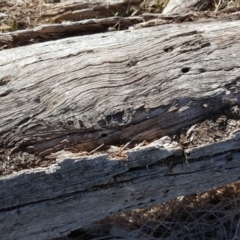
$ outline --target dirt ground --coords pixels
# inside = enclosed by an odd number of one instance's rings
[[[42,12],[45,8],[44,4],[44,0],[35,0],[27,1],[21,0],[23,1],[13,0],[3,0],[1,1],[0,2],[0,30],[1,32],[5,32],[19,30],[33,27],[41,24],[43,19],[41,18]]]

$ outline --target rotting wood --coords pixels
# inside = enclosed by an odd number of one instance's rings
[[[48,24],[39,26],[32,29],[22,30],[17,31],[13,32],[5,33],[0,34],[0,47],[3,49],[32,44],[37,42],[41,42],[60,39],[73,36],[85,35],[88,34],[109,31],[109,28],[113,28],[116,32],[119,28],[124,29],[134,25],[143,21],[143,17],[130,17],[126,18],[118,17],[109,17],[110,18],[84,20],[73,22],[67,22],[59,24]]]
[[[115,213],[138,207],[144,207],[159,203],[173,198],[191,193],[205,191],[215,186],[220,186],[238,180],[240,167],[239,152],[232,153],[230,162],[228,159],[228,152],[201,160],[201,153],[204,152],[204,147],[198,150],[199,159],[197,161],[185,162],[183,157],[181,148],[173,142],[165,145],[157,141],[146,146],[127,151],[128,160],[112,159],[106,155],[83,157],[67,157],[66,153],[59,154],[59,159],[58,163],[47,168],[21,172],[21,173],[6,177],[0,181],[1,197],[0,223],[1,237],[11,239],[47,239],[66,235],[75,229],[82,227]]]
[[[240,15],[237,8],[227,10],[218,14],[211,12],[198,12],[190,13],[183,15],[169,15],[148,13],[144,13],[140,16],[120,17],[113,17],[97,19],[89,19],[71,22],[72,21],[52,24],[44,24],[35,28],[5,33],[0,33],[0,50],[16,47],[33,44],[39,42],[43,42],[62,39],[68,37],[86,35],[103,32],[124,30],[141,28],[153,26],[169,24],[170,23],[174,23],[198,21],[210,21],[215,19],[219,19],[219,21],[230,20],[236,20],[240,19]]]
[[[11,31],[22,30],[28,28],[32,28],[38,26],[42,24],[50,23],[62,23],[67,21],[70,22],[82,20],[92,19],[94,20],[107,18],[112,17],[129,17],[141,14],[142,4],[143,4],[141,0],[127,1],[120,0],[106,1],[104,0],[100,1],[90,0],[86,1],[82,0],[66,1],[60,3],[54,4],[47,4],[42,0],[35,1],[31,0],[27,1],[23,1],[11,0],[13,1],[4,2],[1,10],[3,11],[2,16],[3,19],[0,23],[0,31]],[[149,8],[155,1],[148,1]]]
[[[103,18],[112,17],[116,15],[123,16],[130,16],[130,13],[134,11],[132,10],[136,8],[143,2],[140,0],[133,0],[129,1],[121,0],[105,1],[107,0],[97,1],[82,1],[76,0],[78,1],[72,1],[64,2],[57,4],[51,4],[46,6],[48,6],[43,13],[42,17],[44,18],[51,17],[53,22],[72,21],[78,21],[84,19],[99,18]]]
[[[0,93],[2,102],[0,115],[1,119],[1,147],[32,152],[43,156],[67,147],[73,147],[79,150],[92,150],[103,143],[110,144],[122,141],[128,142],[133,140],[140,141],[170,134],[197,122],[205,116],[222,108],[238,103],[239,93],[238,85],[239,77],[238,64],[239,58],[235,51],[239,48],[238,37],[234,30],[239,25],[239,21],[230,22],[217,22],[204,23],[189,23],[166,25],[152,28],[79,37],[62,40],[2,51],[0,60],[1,70],[1,79],[5,79],[6,83],[2,85]]]
[[[130,150],[122,150],[128,158],[112,157],[107,154],[87,156],[80,156],[82,151],[91,151],[102,145],[143,141],[169,135],[173,136],[183,129],[196,124],[219,111],[235,108],[237,113],[240,98],[239,91],[239,37],[234,30],[240,26],[240,21],[217,21],[207,22],[174,24],[134,30],[100,34],[71,38],[0,51],[0,109],[0,145],[3,156],[11,158],[7,153],[27,152],[43,160],[53,157],[57,162],[49,167],[21,171],[0,179],[0,227],[1,237],[11,239],[46,239],[65,235],[73,230],[114,213],[138,207],[150,206],[178,196],[205,190],[239,180],[239,156],[239,115],[237,114],[235,126],[224,139],[211,145],[214,151],[209,152],[209,145],[184,148],[178,143],[167,137],[158,141]],[[193,127],[186,134],[190,138]]]

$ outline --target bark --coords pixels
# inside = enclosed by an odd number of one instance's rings
[[[45,168],[28,169],[8,176],[2,176],[0,180],[0,224],[1,237],[5,239],[47,239],[65,235],[73,230],[89,224],[108,215],[138,207],[150,206],[178,196],[202,191],[239,180],[239,140],[240,112],[238,107],[240,98],[239,85],[240,74],[239,69],[240,57],[238,51],[240,47],[239,36],[235,31],[240,25],[239,21],[217,21],[175,24],[125,31],[113,32],[77,37],[0,51],[0,144],[3,162],[15,159],[18,153],[30,154],[41,161],[49,161],[54,158],[57,162]],[[199,144],[198,134],[199,124],[205,122],[208,126],[205,137]],[[220,136],[217,137],[212,126],[216,122]],[[113,147],[106,151],[103,147],[115,144],[123,147]],[[210,137],[209,129],[213,130],[214,139]],[[104,149],[95,150],[99,146]]]

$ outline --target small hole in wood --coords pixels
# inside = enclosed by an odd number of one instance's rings
[[[233,160],[232,155],[229,155],[225,156],[227,162],[232,161]]]
[[[31,118],[29,117],[27,117],[25,118],[18,123],[19,126],[23,124],[28,122]]]
[[[8,76],[5,76],[7,77],[2,77],[4,78],[0,79],[0,86],[2,86],[8,83],[10,80]]]
[[[168,53],[173,51],[173,47],[171,46],[169,47],[165,47],[164,50],[163,48],[164,52]]]
[[[202,68],[199,68],[199,73],[203,73],[206,72],[206,69]]]
[[[99,119],[98,124],[100,127],[105,127],[106,125],[106,121],[102,120],[100,120]]]
[[[122,122],[123,114],[124,116],[124,111],[120,111],[122,112],[118,112],[112,115],[112,120],[115,122],[121,123]]]
[[[189,67],[185,67],[183,68],[182,69],[182,73],[185,73],[189,72],[190,68]]]
[[[70,125],[74,125],[74,121],[72,120],[67,120],[67,124]]]
[[[40,103],[40,97],[36,97],[33,101],[36,103]]]
[[[102,136],[100,137],[105,137],[109,134],[104,133],[100,135]]]
[[[0,93],[0,97],[4,97],[11,93],[13,91],[11,90],[7,90],[4,92]]]
[[[107,124],[108,122],[108,125],[111,120],[112,116],[110,115],[106,115],[106,117],[105,117]]]

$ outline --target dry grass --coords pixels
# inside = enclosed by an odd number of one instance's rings
[[[0,22],[0,31],[4,32],[7,31],[12,31],[24,29],[33,27],[41,24],[41,20],[42,13],[44,10],[44,0],[7,0],[5,4],[4,3],[0,4],[2,5],[0,13],[5,13],[8,15],[7,18]]]
[[[240,0],[215,0],[213,1],[214,11],[217,12],[224,9],[234,7],[240,7]]]
[[[129,226],[138,230],[138,231],[143,237],[149,237],[152,239],[192,239],[216,239],[220,240],[233,239],[240,239],[240,183],[229,185],[221,189],[214,189],[203,194],[196,194],[175,199],[160,205],[156,207],[143,210],[134,211],[128,214],[122,216],[117,219],[113,219],[117,222],[122,218],[127,226],[127,219],[131,219]]]
[[[104,219],[93,226],[95,227],[79,230],[74,232],[67,237],[61,239],[76,239],[80,240],[87,239],[110,239],[149,239],[188,240],[236,240],[240,239],[240,181],[221,188],[216,188],[204,193],[191,195],[174,199],[154,207],[143,209],[139,209]]]

